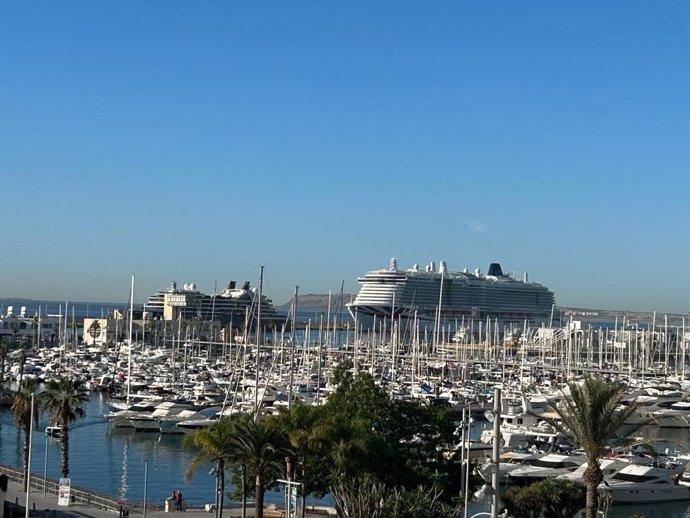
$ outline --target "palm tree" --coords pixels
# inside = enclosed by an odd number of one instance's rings
[[[636,410],[636,404],[625,406],[620,405],[624,395],[622,384],[616,382],[612,382],[600,377],[586,375],[583,384],[568,383],[570,394],[565,396],[562,402],[555,410],[560,419],[546,419],[549,423],[563,433],[572,437],[577,444],[585,451],[588,465],[582,478],[587,486],[586,499],[586,518],[596,518],[598,499],[597,489],[603,478],[600,463],[606,449],[616,437],[623,424]]]
[[[210,462],[215,463],[216,487],[216,518],[222,518],[222,512],[224,503],[225,483],[225,470],[234,462],[233,449],[233,438],[235,421],[223,416],[210,427],[197,430],[183,439],[183,446],[197,448],[198,452],[192,459],[185,473],[185,479],[189,480],[200,466]]]
[[[5,380],[4,377],[5,364],[9,350],[9,345],[5,336],[0,339],[0,384],[3,384]]]
[[[88,394],[82,381],[65,378],[48,382],[45,390],[42,394],[42,404],[48,412],[50,417],[61,429],[60,443],[61,447],[61,473],[64,478],[68,477],[69,469],[69,425],[73,422],[86,416],[84,406],[88,399]]]
[[[39,320],[36,314],[32,319],[31,323],[32,335],[32,346],[35,348],[40,348],[40,333]]]
[[[12,403],[13,419],[18,429],[22,430],[24,435],[23,453],[24,467],[23,490],[26,493],[28,486],[29,462],[29,452],[31,437],[31,423],[38,424],[39,408],[37,404],[33,403],[33,415],[32,412],[32,401],[38,384],[32,379],[26,379],[20,385],[17,391],[13,391],[11,395],[12,399]]]
[[[13,321],[10,323],[10,327],[12,334],[12,347],[16,346],[16,336],[20,328],[19,322]]]
[[[255,508],[254,517],[263,518],[263,507],[265,487],[268,480],[273,476],[281,472],[285,457],[288,452],[286,437],[282,431],[270,426],[264,421],[255,421],[250,418],[243,418],[236,423],[231,446],[235,452],[235,462],[246,467],[247,471],[253,475],[255,480]]]
[[[18,349],[19,376],[18,380],[21,386],[23,380],[24,370],[26,363],[26,348],[22,344]]]
[[[287,455],[285,459],[286,465],[286,479],[295,481],[298,468],[301,468],[302,498],[302,517],[304,518],[306,511],[305,500],[312,488],[310,482],[313,474],[311,468],[315,457],[321,455],[326,457],[326,449],[330,444],[330,437],[331,427],[321,418],[320,407],[305,405],[295,405],[288,410],[268,419],[267,423],[285,433],[289,444]]]

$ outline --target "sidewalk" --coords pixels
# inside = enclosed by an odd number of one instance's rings
[[[29,497],[30,516],[37,518],[119,518],[119,513],[99,508],[94,505],[76,503],[69,506],[57,506],[57,494],[48,492],[45,498],[42,490],[33,488],[30,492]],[[22,491],[21,483],[8,481],[8,492],[4,496],[4,500],[12,504],[17,504],[5,518],[24,518],[25,514],[26,493]],[[184,518],[214,518],[214,512],[201,509],[187,509],[184,513]],[[146,518],[174,518],[180,512],[172,512],[168,513],[158,510],[147,509]],[[224,507],[223,518],[241,518],[241,507]],[[336,515],[327,513],[325,509],[307,510],[306,516],[310,518],[323,518]],[[284,514],[281,510],[265,509],[264,518],[282,517]],[[144,513],[142,509],[129,509],[129,518],[139,517]],[[255,512],[251,503],[247,510],[247,517],[253,517]]]

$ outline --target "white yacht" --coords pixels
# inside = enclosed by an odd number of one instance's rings
[[[127,419],[135,431],[148,432],[160,432],[160,419],[167,419],[180,413],[184,410],[195,410],[191,404],[187,402],[173,401],[165,401],[156,406],[155,410],[150,413],[144,413],[130,416]]]
[[[685,462],[675,463],[670,462],[660,466],[632,464],[623,468],[611,477],[605,480],[600,487],[600,491],[605,492],[611,497],[613,504],[634,504],[682,501],[690,500],[690,487],[680,482],[685,466]]]
[[[586,459],[582,456],[554,454],[548,454],[538,459],[527,466],[521,467],[510,472],[508,476],[510,481],[515,484],[524,485],[550,478],[554,478],[563,474],[574,471],[584,463]]]
[[[538,411],[532,404],[526,394],[520,393],[517,397],[509,396],[502,398],[500,418],[501,447],[505,450],[513,450],[524,444],[543,443],[554,445],[563,438],[562,434],[544,420],[547,416],[551,418],[558,418],[556,413],[542,408]],[[486,429],[481,433],[480,440],[486,443],[491,443],[493,439],[493,429]],[[487,413],[487,418],[494,420],[494,416]]]

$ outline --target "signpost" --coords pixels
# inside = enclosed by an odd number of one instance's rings
[[[276,481],[285,485],[285,518],[296,518],[298,509],[297,501],[297,497],[299,493],[299,488],[303,484],[300,482],[280,479]]]
[[[70,506],[70,488],[71,480],[68,478],[59,478],[58,506]]]

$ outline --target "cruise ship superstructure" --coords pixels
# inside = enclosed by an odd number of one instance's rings
[[[252,325],[258,313],[259,290],[250,288],[250,282],[245,282],[241,287],[237,287],[235,281],[231,281],[225,289],[219,294],[209,295],[198,291],[195,283],[186,283],[180,289],[174,281],[167,290],[157,292],[150,296],[144,306],[144,310],[148,317],[166,320],[175,320],[180,316],[185,319],[214,320],[219,321],[223,324],[231,323],[236,328],[243,328],[247,325]],[[261,320],[275,320],[277,316],[275,309],[271,300],[262,294],[261,299]]]
[[[358,279],[361,287],[353,302],[348,305],[348,309],[360,328],[371,328],[375,317],[380,323],[385,319],[413,319],[421,325],[427,327],[437,321],[440,309],[440,320],[444,322],[464,320],[486,321],[489,317],[504,323],[543,322],[550,318],[555,301],[554,293],[542,285],[528,281],[526,274],[522,280],[513,275],[504,274],[499,263],[492,263],[487,274],[483,274],[479,269],[471,272],[466,269],[460,272],[449,272],[445,262],[441,261],[437,270],[433,262],[421,270],[416,264],[409,270],[399,270],[396,259],[391,259],[389,268],[370,271]]]

